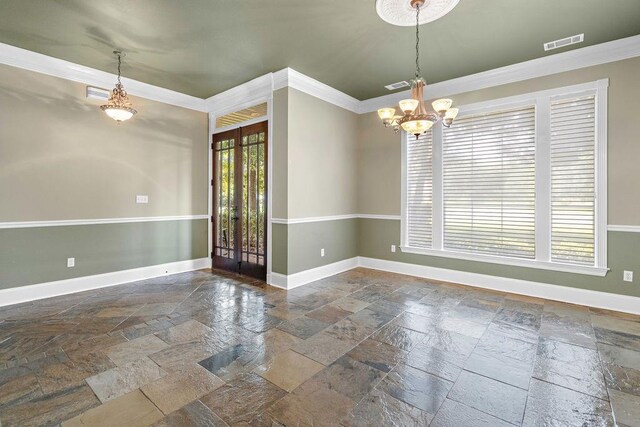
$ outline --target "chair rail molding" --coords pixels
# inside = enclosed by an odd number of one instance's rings
[[[607,228],[608,231],[621,232],[629,232],[640,233],[640,225],[608,225]]]
[[[56,220],[29,221],[15,222],[0,222],[0,229],[21,228],[31,228],[44,227],[65,226],[88,225],[123,223],[148,222],[169,221],[195,220],[208,219],[209,215],[203,215],[162,216],[146,217],[112,218],[88,219]]]

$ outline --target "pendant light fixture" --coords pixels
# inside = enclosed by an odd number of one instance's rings
[[[427,132],[438,120],[442,120],[444,126],[449,128],[458,113],[458,108],[451,108],[452,104],[452,99],[439,99],[433,102],[432,106],[435,112],[427,111],[424,101],[424,89],[426,85],[426,81],[422,78],[421,73],[419,59],[419,29],[420,9],[425,4],[425,0],[408,0],[412,8],[416,10],[416,68],[415,77],[411,82],[411,98],[399,101],[399,105],[402,115],[396,115],[396,108],[382,108],[378,110],[378,114],[385,127],[392,127],[396,132],[401,128],[407,132],[414,135],[418,138],[420,134]]]
[[[137,112],[133,107],[121,82],[121,62],[124,55],[120,50],[112,52],[116,55],[118,63],[118,73],[117,82],[106,105],[99,107],[110,117],[119,123],[127,120],[134,116]]]

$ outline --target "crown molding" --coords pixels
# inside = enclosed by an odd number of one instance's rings
[[[269,73],[215,95],[204,100],[207,111],[216,115],[223,115],[230,112],[236,111],[235,107],[244,106],[249,107],[253,101],[259,102],[261,100],[271,97],[272,91],[275,90],[273,84],[273,77],[274,73]]]
[[[111,88],[117,80],[117,75],[77,64],[6,44],[0,42],[0,63],[48,75],[102,88]],[[122,81],[127,91],[130,95],[202,112],[206,112],[205,103],[203,99],[123,77]]]
[[[289,72],[291,69],[287,67],[283,69],[276,72],[272,73],[273,85],[273,91],[287,87],[288,87],[289,83]]]
[[[467,76],[427,85],[427,91],[429,99],[433,99],[502,85],[564,72],[628,59],[640,56],[640,35],[555,54]],[[383,107],[396,104],[401,100],[411,96],[408,90],[365,100],[360,102],[358,110],[359,114],[369,113]]]
[[[360,101],[342,92],[290,68],[286,68],[275,72],[267,74],[213,96],[205,100],[208,111],[217,116],[233,111],[241,106],[250,106],[252,102],[262,100],[269,97],[273,91],[288,87],[295,89],[355,113],[359,110]]]
[[[287,86],[295,89],[337,106],[355,113],[359,112],[361,101],[308,76],[290,68],[286,69],[287,77]]]
[[[271,97],[273,91],[286,87],[290,87],[355,113],[362,114],[372,112],[382,107],[396,104],[400,100],[410,96],[410,91],[404,91],[361,101],[327,85],[290,68],[286,68],[276,72],[269,73],[206,99],[202,99],[123,77],[127,91],[132,95],[198,111],[222,114],[233,111],[236,107],[262,101]],[[627,59],[640,56],[640,35],[564,52],[475,74],[428,85],[429,98],[437,98],[516,82]],[[111,87],[116,79],[116,75],[9,45],[0,43],[0,63],[99,87]]]

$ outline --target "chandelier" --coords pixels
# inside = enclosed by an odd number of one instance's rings
[[[133,108],[126,91],[125,91],[121,82],[121,59],[123,55],[121,51],[114,51],[113,53],[117,56],[118,64],[118,73],[117,82],[106,105],[99,107],[110,117],[119,123],[128,120],[138,112]]]
[[[439,99],[433,102],[432,106],[435,111],[427,111],[424,101],[424,89],[426,85],[426,81],[421,76],[419,57],[419,22],[420,10],[426,0],[410,0],[410,6],[416,10],[416,67],[415,78],[411,80],[411,98],[399,101],[399,105],[402,115],[396,115],[396,108],[382,108],[378,110],[378,114],[385,127],[391,127],[396,133],[401,128],[408,133],[415,135],[417,139],[420,134],[427,132],[437,121],[442,120],[442,125],[449,128],[459,112],[457,108],[451,108],[452,104],[452,99]]]

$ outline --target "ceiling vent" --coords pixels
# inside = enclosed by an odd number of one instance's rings
[[[103,89],[89,86],[87,86],[86,89],[86,97],[92,99],[104,100],[104,101],[108,100],[111,94],[112,93],[108,90]]]
[[[391,84],[385,86],[386,89],[390,90],[394,90],[406,87],[408,87],[411,85],[406,81],[402,81],[400,82],[399,82]]]
[[[544,50],[547,51],[567,46],[574,44],[583,42],[584,38],[584,33],[576,35],[557,40],[545,43],[544,44]]]

